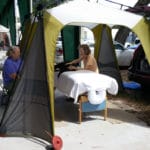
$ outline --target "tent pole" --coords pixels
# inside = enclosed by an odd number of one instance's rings
[[[33,11],[33,2],[34,1],[30,0],[30,11],[31,15]]]

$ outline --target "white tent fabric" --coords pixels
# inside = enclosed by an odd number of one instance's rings
[[[0,26],[0,32],[9,32],[9,29],[1,25]]]
[[[11,45],[12,45],[10,33],[10,29],[9,29],[2,25],[0,25],[0,33],[5,33],[7,34],[10,44]],[[1,34],[0,35],[0,40],[1,38]]]
[[[125,9],[129,7],[134,7],[138,0],[114,0],[108,1],[104,0],[101,0],[97,2],[100,3],[108,7],[119,9]]]
[[[54,8],[47,10],[50,14],[59,20],[62,24],[67,25],[67,24],[72,25],[83,25],[88,27],[93,26],[93,27],[100,23],[102,24],[115,25],[113,24],[122,25],[131,28],[133,28],[134,27],[136,23],[138,23],[141,18],[142,20],[142,17],[131,13],[115,9],[98,4],[94,3],[91,3],[85,0],[78,0],[74,1],[71,1],[63,4]],[[102,14],[103,15],[98,15],[98,14]],[[87,19],[88,17],[88,21],[87,23]],[[129,20],[129,18],[133,18]]]
[[[102,24],[106,24],[106,25],[111,27],[115,25],[123,26],[128,28],[132,30],[136,33],[140,40],[144,49],[144,50],[150,64],[150,53],[149,49],[150,45],[149,38],[150,40],[150,34],[149,27],[150,25],[148,21],[142,16],[134,14],[133,13],[108,7],[104,5],[96,3],[92,3],[86,0],[74,0],[72,1],[66,2],[58,6],[51,9],[46,10],[47,14],[47,20],[49,17],[49,19],[53,17],[63,26],[68,25],[73,25],[84,26],[89,28],[93,30],[97,25]]]

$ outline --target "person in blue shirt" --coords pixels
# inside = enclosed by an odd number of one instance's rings
[[[19,70],[19,68],[21,64],[20,52],[20,48],[18,46],[14,46],[10,48],[8,56],[4,63],[3,70],[3,85],[5,89],[9,91],[10,90],[11,90],[13,83],[13,81],[17,78],[17,74]]]

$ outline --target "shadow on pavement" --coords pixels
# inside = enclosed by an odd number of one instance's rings
[[[65,121],[67,122],[78,123],[78,104],[73,104],[73,102],[70,102],[66,101],[67,97],[63,95],[63,94],[58,91],[55,91],[55,121],[58,122]],[[129,111],[127,113],[126,108],[127,110],[129,109],[124,107],[126,106],[121,104],[116,104],[111,101],[113,100],[108,100],[108,116],[107,121],[113,124],[116,124],[125,122],[135,124],[144,125],[145,127],[145,123],[142,124],[142,121],[138,119],[134,113]],[[103,120],[103,111],[97,111],[99,112],[85,113],[84,112],[83,118],[83,122],[96,119],[97,120]]]

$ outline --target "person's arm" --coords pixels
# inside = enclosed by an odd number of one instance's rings
[[[79,63],[82,59],[82,57],[79,58],[74,60],[66,64],[70,64],[71,66],[71,64],[75,64]]]
[[[83,69],[92,71],[96,72],[95,71],[97,68],[94,66],[92,65],[88,65]]]
[[[13,73],[8,76],[14,80],[16,79],[17,75],[16,73]]]

